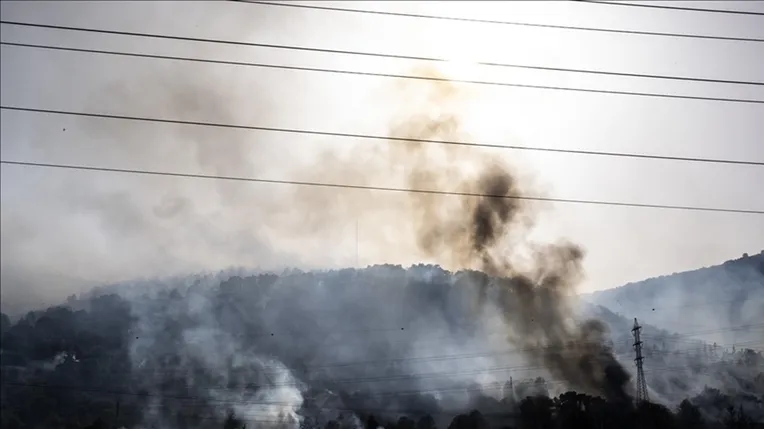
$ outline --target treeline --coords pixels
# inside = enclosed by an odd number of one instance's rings
[[[517,402],[506,398],[496,403],[486,411],[475,410],[455,416],[446,427],[450,429],[508,429],[512,428],[525,429],[576,429],[615,428],[634,429],[649,428],[653,429],[718,428],[760,428],[764,426],[761,422],[756,422],[742,410],[731,405],[726,408],[724,418],[720,421],[707,421],[698,407],[688,400],[683,401],[675,410],[654,403],[644,402],[637,404],[612,403],[600,398],[574,392],[567,392],[556,397],[538,396],[527,397]],[[388,429],[435,429],[439,426],[430,414],[414,418],[408,416],[400,417],[396,420],[380,419],[371,414],[365,420],[365,428],[369,429],[381,427]],[[326,429],[337,429],[343,427],[343,415],[322,426]],[[307,421],[302,426],[315,428],[311,421]]]
[[[675,407],[614,401],[574,392],[552,395],[561,381],[519,377],[510,382],[511,372],[523,368],[478,350],[498,340],[487,327],[493,320],[476,310],[469,279],[423,265],[409,270],[393,267],[313,273],[232,277],[212,287],[197,278],[167,287],[124,289],[80,299],[73,297],[64,305],[30,313],[13,322],[5,315],[0,316],[0,363],[2,367],[0,402],[2,428],[193,428],[288,427],[298,421],[306,428],[337,429],[354,427],[423,429],[494,428],[534,429],[559,428],[754,428],[764,420],[762,355],[752,350],[738,350],[733,357],[714,363],[731,373],[750,374],[750,384],[706,389]],[[510,374],[485,372],[468,356],[479,357],[489,369],[504,364]],[[491,373],[499,390],[478,382],[478,375]],[[453,349],[468,357],[454,356]],[[436,373],[428,365],[440,365]]]

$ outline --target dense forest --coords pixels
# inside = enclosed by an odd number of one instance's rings
[[[753,428],[764,424],[764,358],[759,351],[744,348],[719,350],[711,344],[687,342],[656,328],[645,326],[646,370],[651,402],[634,403],[633,354],[629,340],[631,323],[602,308],[569,309],[563,302],[545,302],[534,312],[506,306],[508,301],[495,298],[497,280],[476,272],[451,273],[437,267],[420,265],[405,269],[398,266],[376,266],[361,270],[206,276],[116,285],[68,300],[65,304],[28,314],[14,321],[2,315],[2,428],[187,428],[289,427],[450,428]],[[577,321],[566,327],[556,313],[575,316]],[[504,310],[522,314],[522,319],[505,315]],[[522,292],[499,282],[499,286]]]

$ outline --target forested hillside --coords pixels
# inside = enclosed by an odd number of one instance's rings
[[[654,278],[591,294],[587,299],[628,318],[636,317],[645,322],[659,327],[668,328],[677,333],[690,335],[717,344],[717,348],[730,350],[734,347],[764,347],[764,251],[756,255],[744,255],[738,259],[728,261],[720,265]]]
[[[631,329],[633,322],[597,306],[583,310],[589,317],[575,316],[575,304],[557,301],[526,288],[519,280],[491,278],[477,272],[450,273],[437,267],[420,265],[407,269],[397,266],[377,266],[362,270],[203,277],[107,288],[84,298],[71,297],[65,305],[29,314],[16,321],[2,317],[2,428],[163,427],[286,427],[485,428],[640,427],[663,428],[717,427],[744,428],[764,421],[764,359],[758,351],[741,349],[725,354],[705,343],[693,343],[647,325],[644,329],[647,373],[651,399],[664,405],[633,404]]]

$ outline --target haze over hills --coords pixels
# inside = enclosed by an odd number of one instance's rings
[[[29,314],[13,324],[3,316],[2,374],[17,385],[3,387],[14,400],[4,406],[20,421],[31,421],[36,414],[27,404],[40,400],[70,403],[76,410],[61,406],[52,414],[64,420],[89,420],[104,415],[112,419],[113,404],[103,399],[96,407],[77,408],[76,401],[95,401],[100,389],[115,392],[147,392],[148,398],[124,396],[121,409],[127,421],[149,425],[192,418],[224,420],[228,412],[282,423],[291,427],[314,418],[317,427],[326,427],[339,410],[349,410],[357,428],[369,412],[395,420],[400,415],[433,414],[439,427],[445,427],[453,415],[475,409],[488,413],[512,410],[514,401],[530,395],[564,395],[569,389],[602,397],[615,404],[633,394],[632,319],[622,317],[601,306],[575,302],[542,289],[527,289],[522,278],[500,279],[474,271],[451,272],[433,265],[401,266],[383,265],[365,268],[312,272],[290,270],[280,274],[222,273],[118,285],[97,289],[87,296],[73,297],[63,306]],[[646,324],[643,329],[646,377],[652,401],[674,408],[684,399],[690,397],[708,419],[723,420],[729,403],[757,421],[764,421],[764,357],[752,350],[738,350],[735,354]],[[27,388],[40,385],[64,386],[64,391]],[[197,406],[193,410],[179,398],[193,398]],[[181,420],[168,427],[188,427]],[[66,399],[73,389],[86,389]]]
[[[679,334],[690,336],[730,348],[734,346],[764,347],[764,250],[756,255],[745,254],[740,258],[727,261],[719,265],[653,278],[590,294],[583,296],[588,301],[605,307],[627,318],[636,318],[645,323],[668,329]]]

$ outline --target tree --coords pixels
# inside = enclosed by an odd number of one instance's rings
[[[404,416],[400,417],[397,423],[397,428],[400,429],[416,429],[416,422],[412,419],[408,417]]]
[[[563,422],[573,428],[582,427],[587,427],[591,426],[592,417],[590,410],[590,399],[587,395],[579,394],[575,392],[568,392],[561,395],[555,401],[555,406],[557,410],[557,415],[556,419]]]
[[[553,413],[554,403],[550,398],[543,396],[529,396],[522,400],[519,405],[520,419],[521,428],[526,429],[550,429],[553,425]]]
[[[676,423],[674,417],[669,409],[661,405],[648,402],[641,402],[637,409],[637,419],[642,427],[654,429],[672,429],[676,427]]]
[[[10,328],[12,324],[10,320],[9,316],[4,313],[0,313],[0,335],[5,334]]]
[[[754,425],[753,421],[743,411],[742,407],[736,408],[730,405],[727,409],[727,415],[724,421],[725,424],[728,429],[753,429]]]
[[[430,415],[429,414],[422,417],[418,420],[416,425],[416,429],[436,429],[436,424],[434,418]]]
[[[677,411],[677,420],[681,428],[696,428],[700,429],[704,427],[705,423],[698,407],[691,403],[689,400],[685,399],[680,404]]]
[[[380,425],[376,418],[372,415],[370,415],[367,419],[365,423],[365,428],[368,429],[377,429],[381,426]]]
[[[490,429],[488,422],[480,412],[476,410],[474,410],[468,414],[461,414],[456,416],[452,421],[448,427],[448,429]]]

